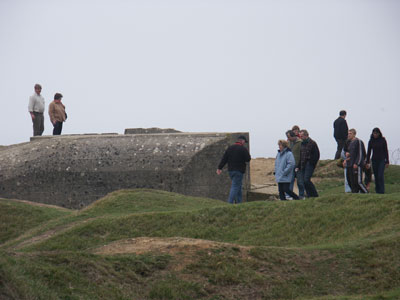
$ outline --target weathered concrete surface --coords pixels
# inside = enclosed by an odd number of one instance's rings
[[[153,127],[154,128],[129,128],[125,129],[125,134],[146,134],[165,133],[179,133],[182,131],[178,131],[174,129],[168,128],[169,129],[165,129]]]
[[[222,176],[217,176],[215,171],[226,147],[233,143],[239,135],[248,135],[248,133],[164,133],[160,134],[93,135],[49,136],[33,138],[30,143],[19,144],[0,149],[0,197],[21,199],[73,208],[83,207],[114,190],[136,188],[153,188],[190,195],[201,196],[224,200],[229,196],[230,180],[225,170]],[[250,188],[249,169],[244,181],[244,196],[246,201],[246,191]]]

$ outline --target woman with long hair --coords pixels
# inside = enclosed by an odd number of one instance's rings
[[[389,158],[387,144],[386,140],[383,136],[379,128],[373,128],[371,136],[368,145],[366,167],[369,168],[371,167],[370,161],[371,153],[372,151],[372,159],[371,157],[372,167],[375,179],[375,189],[376,193],[382,194],[385,192],[384,181],[384,174],[385,168],[389,167]]]

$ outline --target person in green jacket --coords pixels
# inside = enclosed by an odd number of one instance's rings
[[[294,156],[296,165],[297,166],[300,160],[300,150],[302,141],[296,134],[293,130],[288,130],[286,133],[287,139],[289,143],[289,147],[291,150]],[[304,199],[304,192],[305,190],[304,185],[304,181],[301,175],[301,172],[297,172],[293,169],[293,176],[290,185],[290,191],[293,191],[294,186],[295,178],[297,178],[297,184],[299,192],[299,197],[300,199]]]

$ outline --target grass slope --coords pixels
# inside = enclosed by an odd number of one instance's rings
[[[400,181],[400,169],[394,165],[386,171],[389,195],[344,195],[342,181],[336,176],[341,173],[329,165],[333,162],[325,162],[318,171],[323,179],[318,184],[322,197],[303,201],[275,202],[256,202],[233,206],[215,200],[184,196],[166,192],[146,190],[120,191],[111,194],[81,211],[60,210],[7,200],[0,200],[1,235],[0,256],[0,299],[313,299],[318,300],[345,299],[400,299],[400,195],[397,191]],[[130,253],[110,255],[94,254],[93,250],[115,241],[140,237],[171,237],[176,236],[230,243],[206,248],[182,248],[178,251],[150,252],[141,255]]]
[[[61,208],[46,206],[41,206],[26,202],[2,199],[0,199],[0,244],[17,237],[26,231],[30,229],[46,222],[51,219],[56,218],[70,214],[70,211]]]

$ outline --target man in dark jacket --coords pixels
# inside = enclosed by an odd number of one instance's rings
[[[228,169],[229,175],[232,181],[228,202],[233,204],[236,198],[236,203],[242,203],[242,186],[243,176],[246,170],[246,163],[250,161],[251,159],[250,155],[247,149],[244,145],[247,141],[246,136],[239,136],[236,143],[228,147],[225,152],[222,158],[217,170],[217,174],[220,175],[222,170],[226,163],[228,164]]]
[[[287,139],[289,143],[289,147],[294,155],[296,167],[299,163],[300,159],[300,153],[302,140],[297,136],[293,130],[288,130],[286,133]],[[295,180],[296,177],[297,179],[297,184],[299,192],[299,197],[300,199],[304,199],[304,191],[305,191],[303,179],[300,173],[301,172],[296,172],[295,168],[293,171],[293,176],[292,180],[290,184],[290,190],[293,191],[294,184]]]
[[[318,197],[317,191],[314,185],[311,181],[312,176],[320,157],[319,149],[317,143],[309,137],[309,134],[307,130],[304,129],[300,131],[300,137],[302,141],[300,152],[300,160],[296,169],[300,171],[303,178],[305,190],[306,190],[307,197]]]
[[[333,125],[334,129],[334,137],[337,143],[337,150],[335,155],[335,159],[339,159],[341,157],[341,153],[344,146],[346,142],[348,135],[348,127],[347,123],[345,119],[347,114],[345,110],[341,110],[339,114],[339,117],[335,120]]]
[[[364,144],[361,140],[356,137],[356,130],[351,128],[348,132],[348,136],[350,141],[348,148],[349,156],[346,162],[347,172],[350,185],[352,193],[369,193],[363,182],[362,177],[363,168],[365,164],[366,156],[366,152]]]

